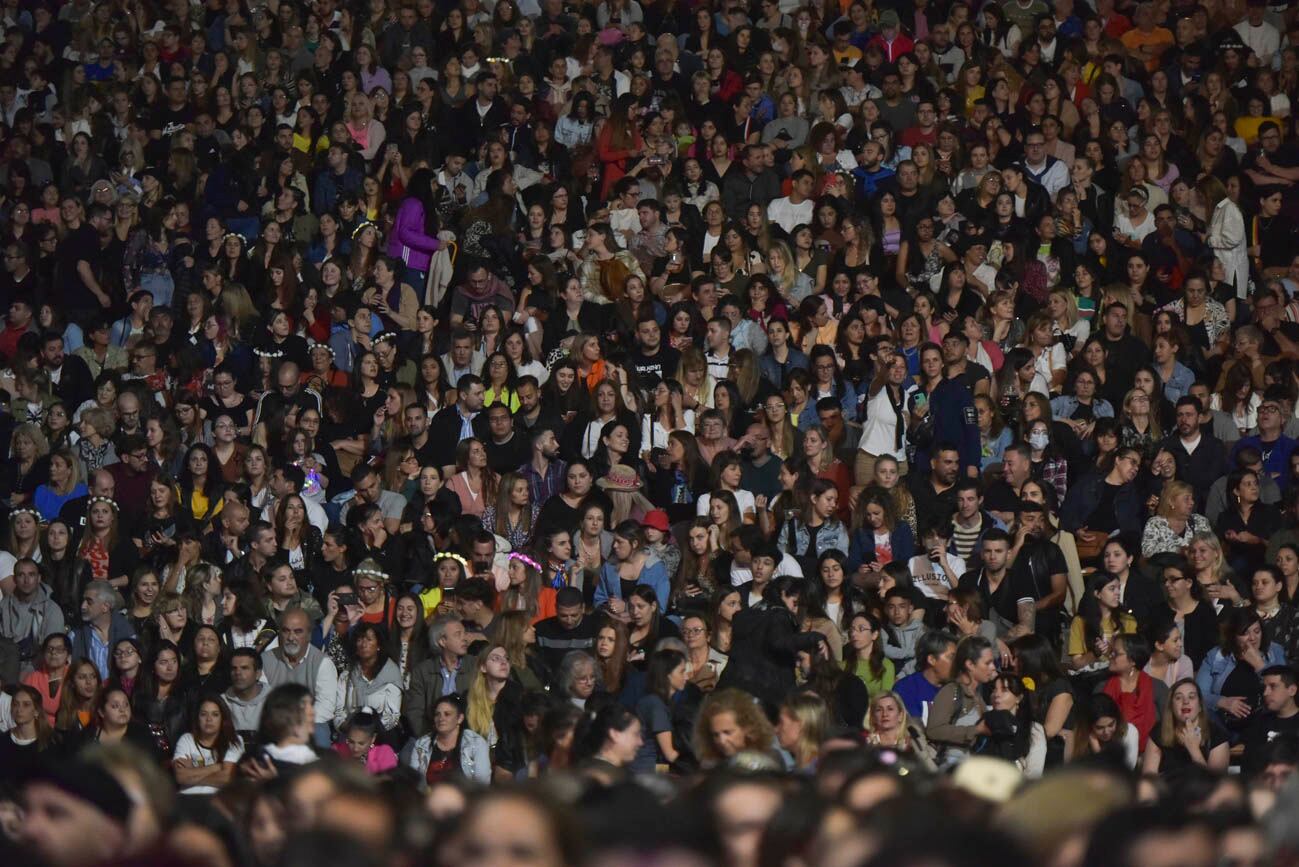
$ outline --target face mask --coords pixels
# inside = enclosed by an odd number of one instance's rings
[[[1040,450],[1045,449],[1049,443],[1049,439],[1047,433],[1034,433],[1029,436],[1028,441],[1030,445],[1033,449]]]

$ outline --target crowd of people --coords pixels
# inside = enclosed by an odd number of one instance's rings
[[[754,0],[370,0],[174,0],[0,1],[0,448],[0,853],[38,865],[577,865],[621,859],[744,867],[1019,864],[1092,867],[1299,864],[1299,111],[1299,7],[1270,0]]]

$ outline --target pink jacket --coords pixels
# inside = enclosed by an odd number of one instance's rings
[[[387,251],[389,255],[399,259],[413,269],[424,272],[428,271],[432,254],[438,250],[440,246],[438,239],[424,234],[425,211],[420,201],[413,197],[407,197],[400,206],[396,217],[392,234],[388,240]],[[416,287],[418,292],[422,291],[422,287]]]
[[[397,767],[398,761],[396,754],[390,746],[376,743],[369,751],[366,758],[366,770],[368,774],[376,775],[384,773]],[[333,745],[332,749],[344,759],[350,759],[351,755],[346,743],[340,742]]]

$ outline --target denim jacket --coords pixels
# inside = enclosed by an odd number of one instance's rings
[[[778,543],[781,550],[795,557],[814,560],[826,551],[834,549],[847,555],[850,549],[849,538],[846,528],[840,520],[832,519],[825,524],[817,535],[816,551],[807,551],[812,536],[801,518],[794,518],[779,532]]]
[[[492,769],[488,744],[485,738],[465,726],[460,735],[460,762],[463,775],[469,781],[483,784],[490,782]],[[429,733],[422,736],[415,741],[410,756],[408,764],[420,775],[422,783],[426,774],[432,751],[433,734]]]
[[[1216,704],[1223,696],[1222,691],[1227,680],[1234,671],[1238,663],[1234,654],[1225,656],[1220,647],[1214,647],[1206,655],[1196,676],[1196,682],[1201,692],[1206,710],[1216,717],[1221,716]],[[1267,646],[1263,655],[1267,666],[1285,665],[1284,649],[1278,643],[1272,643]]]

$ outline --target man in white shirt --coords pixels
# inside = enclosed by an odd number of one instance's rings
[[[1265,68],[1272,66],[1273,58],[1281,48],[1281,33],[1274,25],[1263,19],[1267,11],[1266,0],[1248,0],[1245,19],[1236,24],[1234,29],[1246,46],[1258,56],[1261,66]]]
[[[779,225],[787,233],[792,234],[795,227],[801,224],[810,224],[813,217],[815,202],[812,197],[815,182],[812,173],[805,169],[800,169],[791,176],[791,190],[790,195],[775,199],[769,203],[767,211],[769,220]]]

